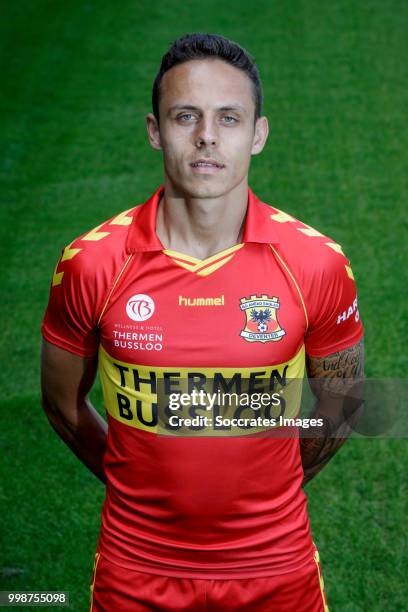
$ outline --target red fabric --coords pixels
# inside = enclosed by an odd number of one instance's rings
[[[169,254],[165,254],[155,232],[156,211],[162,190],[158,190],[145,204],[127,213],[127,221],[111,219],[91,233],[73,242],[64,253],[55,273],[64,275],[52,286],[42,334],[48,341],[81,356],[93,356],[100,346],[100,363],[109,428],[105,467],[107,485],[99,547],[105,557],[129,569],[170,576],[246,578],[285,574],[303,566],[312,548],[305,496],[301,488],[303,474],[297,438],[255,438],[247,434],[239,438],[169,438],[156,434],[153,403],[144,412],[142,408],[159,375],[173,377],[181,367],[194,377],[209,369],[220,375],[228,368],[230,380],[245,368],[260,378],[268,367],[275,367],[280,376],[303,375],[303,346],[311,355],[324,355],[352,345],[363,336],[362,324],[353,309],[355,286],[346,269],[347,259],[327,245],[328,237],[304,235],[303,224],[295,220],[281,223],[273,219],[274,209],[259,201],[250,190],[243,245],[224,265],[205,277],[181,267]],[[245,330],[257,333],[257,326],[241,308],[242,301],[263,296],[280,302],[274,313],[277,319],[266,323],[268,338],[249,341],[241,334]],[[144,321],[136,321],[129,316],[129,303],[138,295],[147,295],[155,306],[143,307],[150,316]],[[215,298],[223,295],[223,305],[185,306],[179,299]],[[122,395],[128,403],[125,417],[117,418]],[[270,339],[277,330],[281,335]]]
[[[303,476],[297,439],[244,436],[236,438],[220,437],[191,438],[157,435],[124,426],[109,416],[109,440],[105,463],[108,482],[102,517],[102,526],[99,548],[108,559],[131,569],[172,576],[217,577],[267,576],[297,569],[304,564],[312,549],[305,495],[300,487]]]
[[[274,610],[281,612],[325,612],[326,595],[321,591],[319,570],[313,556],[309,557],[308,562],[298,571],[266,578],[226,580],[198,579],[168,577],[128,570],[110,562],[101,554],[92,580],[91,593],[91,612],[137,612],[157,610],[164,612],[229,612],[270,612]]]
[[[356,306],[356,290],[354,281],[346,274],[345,266],[350,264],[345,256],[327,246],[332,240],[325,236],[307,236],[301,230],[306,227],[299,221],[281,223],[271,220],[271,214],[277,210],[259,201],[249,189],[249,203],[244,231],[244,242],[254,249],[258,243],[258,251],[252,251],[253,256],[240,261],[246,275],[252,275],[260,253],[263,258],[268,251],[263,245],[272,244],[288,266],[298,284],[304,299],[309,321],[308,328],[304,330],[304,340],[308,354],[315,356],[324,356],[352,345],[362,337],[363,330]],[[61,259],[55,273],[65,273],[61,283],[51,288],[49,301],[42,327],[43,336],[50,342],[76,354],[87,357],[95,355],[100,339],[97,323],[105,300],[128,255],[134,253],[160,253],[162,247],[155,233],[156,208],[163,191],[160,187],[145,204],[129,211],[127,215],[134,218],[132,225],[112,225],[112,219],[99,227],[97,232],[105,232],[107,237],[97,241],[84,241],[85,235],[69,244],[69,249],[81,249],[72,259]],[[179,275],[170,278],[161,258],[154,267],[155,275],[164,274],[158,281],[171,285],[179,280]],[[196,287],[198,279],[191,274],[186,289],[203,291],[201,287]],[[270,276],[276,265],[275,258],[268,254],[270,261]],[[144,258],[136,260],[138,264],[144,265]],[[215,290],[222,290],[222,285],[219,281]],[[299,296],[295,296],[295,300],[299,307]],[[339,321],[345,312],[347,318]],[[350,317],[350,307],[354,311]]]
[[[42,326],[43,337],[51,343],[80,356],[91,357],[97,353],[100,340],[98,326],[98,320],[107,297],[117,275],[124,264],[128,255],[125,247],[129,226],[119,225],[112,225],[112,218],[97,228],[98,235],[102,237],[98,240],[89,240],[89,232],[75,240],[63,250],[55,271],[50,290],[49,300]],[[54,284],[55,276],[62,274],[62,278],[58,284]],[[130,217],[134,210],[127,213]]]

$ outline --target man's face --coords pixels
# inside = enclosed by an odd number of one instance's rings
[[[147,122],[150,141],[154,148],[163,150],[165,174],[175,193],[197,198],[216,198],[228,193],[247,177],[251,155],[262,151],[268,133],[267,120],[263,117],[254,123],[255,109],[251,81],[244,72],[219,59],[189,61],[171,68],[162,78],[159,110],[160,128],[152,114],[148,115]]]

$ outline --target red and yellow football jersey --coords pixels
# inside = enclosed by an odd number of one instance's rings
[[[216,578],[260,577],[293,571],[305,564],[313,553],[305,496],[301,488],[303,474],[297,437],[258,436],[248,429],[243,435],[182,436],[160,435],[156,394],[161,380],[176,391],[186,379],[191,387],[209,380],[217,389],[235,390],[243,379],[298,379],[304,376],[305,355],[324,356],[349,347],[361,339],[363,331],[358,311],[355,285],[350,265],[338,244],[285,213],[260,202],[250,189],[242,243],[202,260],[163,248],[155,232],[157,206],[164,189],[160,187],[146,203],[123,213],[92,230],[64,249],[54,274],[43,326],[44,339],[82,357],[97,355],[108,422],[108,438],[104,464],[107,479],[106,498],[103,509],[99,550],[111,561],[128,568],[165,575]]]

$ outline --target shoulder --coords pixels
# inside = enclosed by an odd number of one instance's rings
[[[81,356],[93,356],[97,352],[98,336],[96,332],[104,305],[115,282],[132,256],[127,250],[127,238],[138,206],[116,215],[84,233],[64,248],[53,274],[48,304],[43,323],[43,335],[48,341]]]
[[[316,279],[323,280],[341,274],[352,279],[350,263],[345,254],[341,245],[334,239],[324,234],[320,230],[309,225],[281,210],[270,205],[270,218],[278,238],[277,245],[272,245],[297,277],[304,281]]]
[[[76,257],[77,261],[84,260],[90,261],[96,259],[100,264],[117,253],[126,250],[126,243],[129,230],[139,207],[136,207],[126,210],[99,224],[73,240],[64,250],[67,258],[71,253],[71,258]],[[71,252],[75,250],[75,255]]]
[[[127,257],[126,245],[128,233],[138,207],[139,206],[126,210],[97,225],[72,241],[64,248],[54,274],[53,285],[62,284],[64,276],[71,275],[88,278],[97,276],[101,277],[105,276],[110,277]]]

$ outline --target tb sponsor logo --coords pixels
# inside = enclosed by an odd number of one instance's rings
[[[153,314],[155,310],[155,304],[153,300],[150,296],[143,294],[138,294],[131,297],[128,301],[126,307],[126,312],[129,318],[135,321],[139,322],[148,320]]]

